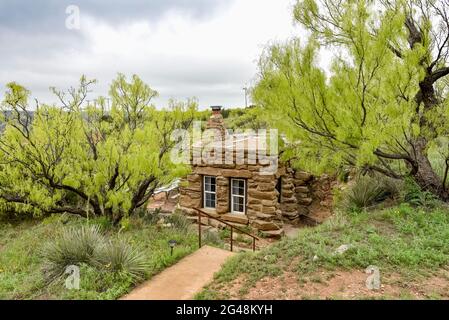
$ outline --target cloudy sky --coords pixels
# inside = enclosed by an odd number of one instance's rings
[[[31,90],[33,96],[44,102],[55,101],[47,89],[51,86],[66,88],[75,85],[82,74],[99,81],[90,97],[107,94],[109,84],[119,71],[127,75],[137,74],[161,94],[155,102],[163,107],[169,98],[181,99],[196,97],[202,107],[219,104],[227,107],[244,106],[243,86],[250,85],[257,71],[257,60],[263,47],[270,41],[284,40],[299,34],[298,28],[293,25],[291,10],[294,0],[69,0],[0,0],[0,91],[2,96],[5,84],[11,81],[19,82]],[[76,5],[80,12],[80,28],[76,29],[70,10],[66,12],[69,5]]]

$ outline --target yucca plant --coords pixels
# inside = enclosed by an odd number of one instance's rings
[[[95,262],[96,260],[97,267],[115,273],[125,273],[131,276],[134,281],[138,281],[144,279],[147,270],[149,266],[146,258],[139,250],[123,240],[118,240],[116,241],[108,241],[97,253]]]
[[[399,191],[396,183],[390,179],[376,176],[372,177],[368,176],[359,176],[354,182],[352,186],[346,191],[346,198],[347,206],[351,209],[362,209],[367,208],[383,201],[390,197],[392,198],[396,196]]]
[[[47,279],[48,280],[52,280],[64,274],[66,268],[71,265],[78,265],[82,263],[91,263],[99,249],[105,241],[99,226],[95,225],[91,225],[89,226],[83,226],[79,228],[75,228],[75,227],[64,229],[60,235],[56,237],[53,241],[47,244],[41,251],[41,255],[44,261],[44,273]]]

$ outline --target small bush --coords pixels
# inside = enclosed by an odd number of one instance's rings
[[[406,178],[404,184],[402,195],[403,201],[404,201],[414,206],[420,206],[433,208],[437,205],[438,201],[437,197],[431,193],[427,191],[423,191],[415,181],[411,178]]]
[[[158,209],[153,212],[148,212],[144,217],[144,221],[149,224],[151,225],[155,225],[161,218],[160,213],[160,209]]]
[[[161,218],[161,209],[157,208],[153,211],[148,210],[147,208],[141,207],[136,212],[134,216],[135,220],[139,220],[146,224],[153,225],[157,224],[157,223]]]
[[[62,231],[61,235],[44,247],[41,253],[44,261],[44,270],[47,280],[52,280],[64,274],[66,267],[72,265],[78,265],[82,263],[91,263],[100,246],[104,243],[104,237],[98,225],[92,225],[88,226],[83,226],[79,228],[69,228]]]
[[[224,245],[223,241],[220,236],[218,232],[213,232],[209,230],[202,234],[202,240],[204,244],[208,244],[216,246],[222,246]]]
[[[357,177],[352,186],[348,189],[344,195],[345,203],[348,209],[353,210],[365,209],[383,201],[387,199],[396,197],[399,193],[399,188],[397,182],[385,177],[373,176],[375,177],[365,176]]]
[[[146,271],[149,266],[145,257],[141,252],[123,240],[118,241],[110,241],[99,250],[96,259],[97,265],[107,271],[111,271],[115,273],[126,274],[130,275],[134,281],[136,281],[144,279]]]
[[[177,213],[171,215],[167,218],[167,222],[172,224],[174,227],[175,228],[181,231],[187,231],[189,226],[191,225],[191,223],[187,218],[185,215]]]
[[[109,230],[113,228],[113,222],[107,217],[103,216],[101,217],[97,217],[93,219],[89,220],[89,224],[93,225],[97,225],[100,229],[101,231],[105,231]]]

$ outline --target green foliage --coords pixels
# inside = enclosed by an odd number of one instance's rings
[[[121,273],[127,274],[132,278],[133,282],[144,279],[146,271],[148,270],[149,265],[145,256],[138,250],[125,241],[121,240],[117,241],[110,241],[99,250],[95,258],[95,262],[103,268],[106,272]]]
[[[173,227],[180,231],[187,232],[189,227],[193,223],[187,219],[186,215],[178,213],[170,214],[167,218],[167,223],[172,223]]]
[[[448,135],[447,81],[443,80],[447,73],[447,50],[443,35],[447,33],[447,17],[440,13],[447,11],[447,3],[428,0],[420,1],[341,1],[337,6],[332,0],[297,0],[294,9],[294,19],[310,32],[310,37],[303,43],[297,38],[286,43],[270,45],[262,54],[259,65],[260,76],[253,92],[253,101],[269,115],[271,121],[287,136],[296,165],[316,173],[335,172],[346,166],[372,170],[393,177],[412,175],[419,184],[434,193],[441,195],[441,173],[445,167],[439,169],[440,175],[428,165],[427,152],[433,148],[444,152],[443,165],[447,157],[447,143],[438,143],[439,139]],[[324,46],[332,47],[329,67],[325,68],[319,62],[319,53]],[[416,173],[422,166],[427,177],[422,177]],[[412,45],[410,33],[415,33]],[[422,98],[426,95],[431,96],[428,101]]]
[[[414,206],[426,207],[431,208],[436,206],[439,202],[437,198],[431,193],[427,191],[423,191],[420,186],[416,184],[416,182],[411,179],[406,179],[404,183],[404,187],[402,191],[402,195],[403,201],[410,204]]]
[[[91,86],[94,82],[82,77],[78,88],[64,92],[52,89],[62,104],[58,106],[40,104],[33,113],[28,103],[29,91],[15,83],[8,84],[2,107],[5,129],[1,137],[0,160],[0,208],[6,211],[31,213],[37,215],[68,212],[84,216],[106,216],[116,224],[124,217],[129,216],[145,204],[156,188],[187,172],[189,168],[170,162],[170,152],[176,142],[170,139],[174,129],[188,129],[196,113],[197,103],[193,100],[182,102],[170,101],[168,108],[157,110],[151,101],[158,94],[135,75],[130,81],[120,74],[112,83],[109,94],[112,103],[109,109],[103,96],[88,105],[84,103]]]
[[[154,225],[161,219],[160,210],[161,212],[160,208],[158,208],[152,212],[148,211],[146,208],[142,208],[144,209],[139,210],[137,216],[145,221],[145,223],[149,224]]]
[[[359,176],[353,182],[343,196],[346,207],[350,210],[355,210],[366,209],[387,199],[396,197],[399,193],[399,190],[396,182],[390,179],[376,175],[374,177],[368,176]]]
[[[93,264],[100,247],[104,244],[105,239],[98,226],[94,225],[88,226],[74,227],[63,230],[61,234],[52,241],[47,244],[42,251],[42,259],[45,261],[44,266],[44,273],[49,281],[51,281],[63,275],[67,267],[71,265],[79,265],[82,263]]]
[[[449,264],[449,248],[446,244],[449,236],[449,219],[448,208],[438,207],[430,211],[422,208],[414,208],[406,204],[378,211],[362,212],[356,215],[339,213],[318,227],[301,229],[296,239],[284,238],[279,242],[256,253],[247,253],[232,257],[215,276],[215,280],[196,297],[200,299],[224,299],[227,295],[228,283],[238,278],[243,282],[243,292],[254,285],[259,280],[268,276],[279,276],[283,271],[296,272],[299,279],[312,275],[322,270],[352,269],[363,270],[370,265],[378,266],[383,275],[398,274],[413,279],[431,274]],[[350,244],[351,248],[342,255],[336,255],[335,250],[343,244]],[[312,259],[316,255],[318,260]]]
[[[225,118],[226,127],[235,131],[249,129],[256,131],[260,129],[266,129],[270,128],[270,127],[264,117],[263,110],[259,107],[256,106],[243,109],[232,109],[228,110],[227,109],[228,113]]]
[[[220,236],[219,232],[213,232],[209,230],[205,231],[207,232],[202,233],[202,243],[214,246],[223,247],[224,245],[224,243],[221,237]]]
[[[56,215],[41,222],[34,220],[21,222],[17,224],[0,224],[0,299],[117,299],[131,290],[137,280],[127,271],[114,272],[95,263],[80,263],[80,290],[69,290],[65,288],[64,277],[57,279],[49,284],[44,272],[47,262],[43,259],[42,254],[47,243],[55,242],[66,231],[73,228],[78,230],[83,226],[87,228],[97,223],[97,219],[89,219],[89,223],[84,219],[78,219],[70,214],[66,217]],[[141,218],[133,217],[130,222],[130,228],[119,233],[115,232],[110,228],[104,228],[106,241],[104,246],[110,241],[114,243],[126,242],[123,248],[114,250],[121,252],[126,251],[128,247],[136,248],[140,254],[146,257],[146,263],[145,278],[149,278],[175,263],[188,254],[197,249],[198,240],[195,233],[186,233],[173,228],[166,228],[160,229],[155,226],[145,223]],[[178,242],[172,256],[167,242],[172,239]],[[119,257],[128,255],[120,252]],[[121,260],[115,257],[115,261]]]
[[[124,241],[107,241],[103,234],[102,234],[98,225],[90,225],[88,226],[74,227],[63,230],[62,234],[47,244],[42,251],[42,257],[44,261],[44,273],[49,281],[54,281],[61,277],[64,273],[67,267],[73,265],[80,266],[83,264],[95,267],[106,272],[121,273],[127,274],[135,281],[141,280],[144,276],[145,272],[148,268],[148,264],[142,253]]]

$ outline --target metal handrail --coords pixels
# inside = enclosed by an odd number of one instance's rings
[[[192,208],[198,212],[198,221],[199,243],[199,248],[203,247],[202,246],[201,225],[201,215],[204,215],[210,218],[220,222],[231,228],[230,243],[230,250],[232,253],[233,249],[233,229],[235,229],[241,233],[245,234],[249,236],[253,239],[253,247],[252,245],[253,253],[256,249],[256,240],[260,240],[261,239],[256,236],[251,234],[239,228],[234,226],[228,222],[213,216],[206,212],[197,208]]]

